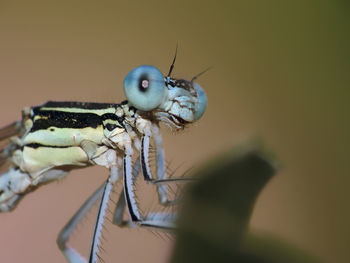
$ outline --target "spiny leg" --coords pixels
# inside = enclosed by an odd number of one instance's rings
[[[124,160],[124,193],[126,204],[128,208],[129,214],[132,222],[141,226],[145,227],[149,227],[166,230],[171,230],[175,228],[174,219],[175,221],[175,216],[171,214],[165,213],[151,213],[145,217],[142,217],[138,207],[135,199],[134,188],[134,183],[133,179],[132,170],[131,155],[125,155]],[[125,206],[125,202],[123,203],[119,203],[123,206]],[[119,207],[119,212],[123,208]]]
[[[149,182],[157,185],[158,196],[161,204],[166,205],[171,205],[178,202],[177,200],[169,200],[168,195],[168,187],[165,183],[172,182],[185,182],[193,180],[189,178],[166,178],[165,157],[162,137],[159,128],[158,124],[152,124],[152,136],[154,140],[156,148],[157,174],[157,179],[153,178],[151,172],[149,165],[149,156],[150,134],[146,134],[142,137],[141,144],[141,162],[142,172],[145,180]]]
[[[123,186],[125,201],[126,201],[129,212],[130,217],[133,222],[138,222],[142,220],[140,212],[136,202],[135,195],[133,187],[134,186],[134,182],[132,176],[132,162],[131,157],[130,155],[126,155],[124,156],[123,167],[124,170],[123,175]]]
[[[165,228],[166,230],[175,228],[175,227],[173,223],[174,221],[175,223],[176,215],[172,213],[151,213],[147,214],[143,222],[141,222],[141,226],[150,227],[154,227],[160,229],[161,229]],[[122,228],[125,227],[134,228],[140,226],[136,223],[135,223],[131,220],[125,220],[123,217],[126,205],[125,198],[124,190],[122,190],[119,197],[114,214],[113,220],[112,223]],[[147,225],[148,221],[153,221],[152,225]],[[155,222],[158,222],[157,226],[155,227]]]
[[[103,226],[108,206],[108,202],[109,202],[112,189],[116,181],[120,178],[120,174],[118,171],[118,167],[114,165],[114,166],[111,167],[110,171],[110,175],[107,181],[104,189],[102,198],[98,213],[96,222],[91,246],[89,259],[89,263],[95,263],[99,259],[98,252],[99,254],[99,249],[100,239],[102,234]]]
[[[137,225],[131,220],[124,220],[123,217],[126,206],[124,189],[122,189],[117,202],[113,217],[113,224],[115,224],[119,226],[120,227],[136,227],[139,225]],[[133,185],[136,181],[138,176],[141,170],[141,168],[140,155],[136,160],[133,165],[132,174],[133,181],[132,183]],[[163,217],[163,219],[172,217],[173,219],[173,214],[167,213],[151,213],[146,216],[146,218],[158,218]]]
[[[126,205],[125,201],[124,186],[120,194],[114,211],[112,223],[120,227],[135,227],[136,225],[130,220],[124,220],[123,218],[125,209],[125,205]],[[133,165],[132,175],[133,179],[133,182],[135,182],[140,172],[141,167],[140,160],[140,156],[139,156]]]
[[[84,263],[88,261],[82,256],[74,249],[67,244],[70,236],[84,217],[91,209],[96,202],[103,196],[100,207],[97,220],[95,224],[95,228],[90,255],[93,253],[92,250],[96,253],[98,253],[98,246],[101,230],[103,223],[104,215],[101,208],[107,197],[109,189],[109,185],[115,180],[115,168],[113,168],[113,172],[111,168],[111,175],[106,183],[103,183],[85,202],[60,232],[57,239],[57,243],[59,248],[62,252],[66,258],[68,262],[73,263]],[[90,262],[95,262],[96,260],[97,254],[96,255],[94,260],[90,258]]]
[[[67,244],[70,236],[76,228],[81,221],[103,194],[106,184],[107,183],[103,183],[85,202],[74,215],[64,227],[59,234],[56,241],[60,250],[62,251],[68,262],[73,263],[83,263],[87,262],[85,258],[81,256],[78,252]]]
[[[121,227],[137,227],[133,220],[124,220],[123,217],[126,205],[126,199],[133,199],[134,194],[129,192],[129,197],[127,197],[123,187],[116,205],[114,212],[113,219],[113,223]],[[141,170],[141,166],[143,170],[147,169],[144,164],[148,164],[148,146],[142,148],[147,150],[146,154],[138,156],[133,165],[131,172],[131,176],[127,176],[128,169],[124,164],[124,184],[128,181],[125,177],[132,178],[129,189],[132,189],[135,182]],[[160,226],[162,222],[171,220],[173,223],[175,216],[171,213],[151,213],[146,216],[145,221],[151,221],[151,220],[160,222],[159,224]],[[147,177],[151,179],[145,181],[151,181],[157,184],[164,184],[168,182],[177,181],[183,181],[183,178],[179,178],[161,179],[154,180],[150,177]],[[129,211],[138,210],[137,205],[135,209],[128,206]],[[136,200],[129,203],[134,203],[136,206]],[[164,161],[164,155],[160,159]],[[129,156],[125,159],[131,159]],[[165,165],[163,169],[165,174]],[[143,175],[147,174],[145,171]],[[149,147],[149,140],[148,145]],[[126,162],[129,163],[129,161]]]
[[[84,217],[91,209],[96,202],[102,197],[101,203],[98,214],[91,247],[89,262],[96,262],[98,258],[99,242],[101,235],[103,225],[108,202],[113,185],[118,179],[120,175],[118,171],[117,167],[113,166],[110,172],[110,176],[107,182],[102,184],[85,202],[60,232],[57,239],[57,244],[69,263],[85,263],[88,261],[74,249],[67,244],[70,236]],[[128,183],[128,186],[124,188],[118,201],[115,216],[113,223],[122,226],[134,227],[138,225],[145,227],[149,227],[164,230],[171,230],[175,228],[174,222],[175,220],[175,215],[168,213],[150,213],[144,218],[141,217],[137,207],[133,190],[133,183],[140,171],[140,163],[138,160],[134,165],[134,175],[131,171],[131,157],[129,156],[124,159],[124,184]],[[129,214],[134,216],[129,220],[123,220],[122,217],[125,207],[125,200],[129,200],[128,205]],[[128,180],[127,178],[132,178],[132,180]]]
[[[115,224],[119,226],[120,227],[138,227],[137,223],[136,225],[132,220],[124,220],[123,216],[124,214],[125,208],[126,206],[124,189],[123,188],[118,199],[114,213],[113,220],[113,224]],[[152,220],[155,221],[159,221],[159,227],[161,227],[162,222],[171,220],[172,221],[176,220],[175,219],[175,215],[171,213],[149,213],[148,215],[147,213],[145,220],[148,221]],[[132,173],[133,183],[135,182],[141,170],[140,157],[141,156],[139,156],[133,165]]]
[[[116,207],[112,223],[122,228],[125,227],[134,228],[139,226],[138,223],[140,224],[140,226],[157,228],[158,229],[164,229],[168,230],[170,229],[174,229],[175,227],[174,223],[176,218],[176,215],[172,213],[151,213],[147,214],[143,221],[140,222],[136,222],[136,223],[131,220],[125,220],[123,217],[126,205],[125,198],[124,190],[122,190],[118,201]],[[146,223],[150,221],[154,222],[150,226]]]

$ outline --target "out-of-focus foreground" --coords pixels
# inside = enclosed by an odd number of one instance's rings
[[[275,262],[306,263],[314,263],[318,262],[315,258],[290,244],[286,243],[275,237],[271,239],[268,235],[256,234],[249,226],[250,218],[256,201],[260,192],[278,169],[277,160],[256,144],[250,143],[239,147],[235,147],[221,154],[201,167],[193,176],[197,180],[186,189],[183,204],[178,221],[179,227],[173,257],[171,262],[175,263],[206,262],[220,262],[271,263]]]

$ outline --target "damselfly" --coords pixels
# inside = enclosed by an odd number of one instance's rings
[[[83,205],[62,230],[57,240],[58,246],[69,262],[87,262],[84,258],[67,243],[70,235],[80,221],[98,199],[102,197],[96,222],[90,253],[89,262],[97,262],[100,238],[108,203],[113,185],[121,178],[123,179],[123,190],[115,211],[117,225],[161,228],[170,229],[174,227],[174,217],[164,213],[155,213],[142,215],[135,200],[134,187],[135,176],[132,171],[140,171],[146,181],[156,185],[160,203],[167,205],[169,201],[166,184],[176,178],[166,178],[164,151],[159,124],[163,123],[175,130],[182,129],[197,120],[204,114],[207,104],[207,98],[201,87],[194,81],[198,75],[190,81],[171,77],[175,58],[166,77],[156,68],[149,65],[142,65],[130,71],[124,79],[123,87],[127,101],[117,104],[77,102],[60,102],[50,101],[44,104],[22,110],[22,119],[0,130],[0,140],[3,146],[0,155],[0,165],[8,169],[0,175],[0,212],[11,211],[25,195],[46,183],[63,178],[70,170],[93,165],[100,165],[110,170],[108,179]],[[156,170],[154,177],[149,164],[149,150],[151,141],[155,144]],[[126,206],[130,217],[129,221],[122,218]]]

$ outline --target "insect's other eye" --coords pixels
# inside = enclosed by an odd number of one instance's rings
[[[207,98],[205,93],[203,89],[198,84],[194,82],[193,85],[194,89],[196,90],[198,102],[195,104],[194,115],[194,120],[198,120],[204,113],[206,109],[207,105]]]
[[[124,80],[123,86],[125,95],[130,104],[136,108],[143,111],[149,111],[154,109],[158,107],[164,100],[167,94],[167,88],[165,84],[164,76],[156,67],[148,65],[142,65],[131,70],[127,75]]]

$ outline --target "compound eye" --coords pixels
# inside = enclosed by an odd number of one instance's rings
[[[130,71],[127,75],[124,80],[123,86],[125,95],[130,104],[136,108],[143,111],[148,111],[152,110],[156,108],[165,100],[167,93],[167,89],[164,78],[163,74],[155,67],[148,65],[142,65]]]
[[[194,83],[193,86],[197,94],[197,98],[198,100],[196,104],[195,103],[194,114],[194,119],[195,121],[201,118],[205,111],[207,106],[207,98],[205,93],[203,89],[196,83]]]

